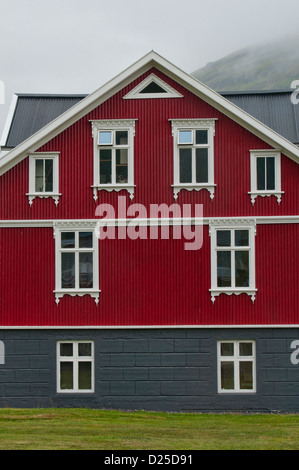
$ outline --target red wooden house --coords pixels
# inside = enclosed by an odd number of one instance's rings
[[[299,376],[298,247],[298,177],[299,147],[294,142],[170,63],[152,51],[91,95],[73,97],[51,118],[50,106],[41,106],[30,114],[21,109],[22,99],[15,103],[6,127],[0,163],[0,345],[0,401],[2,406],[83,406],[108,408],[170,410],[299,410]]]

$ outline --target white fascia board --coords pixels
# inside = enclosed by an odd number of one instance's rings
[[[12,123],[16,108],[18,100],[18,95],[14,94],[12,98],[7,117],[3,130],[3,131],[0,142],[0,147],[5,147],[9,133]]]
[[[29,154],[33,152],[69,127],[130,83],[141,74],[153,67],[157,68],[225,115],[239,124],[297,163],[299,163],[299,148],[286,139],[251,116],[207,86],[197,80],[169,62],[154,51],[152,51],[143,57],[107,83],[68,110],[0,159],[0,176],[22,160]]]

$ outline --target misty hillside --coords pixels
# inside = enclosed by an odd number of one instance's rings
[[[270,90],[290,89],[291,82],[299,79],[299,57],[298,38],[293,38],[276,43],[245,48],[229,55],[213,63],[209,63],[204,67],[193,72],[193,76],[213,89],[217,91]]]

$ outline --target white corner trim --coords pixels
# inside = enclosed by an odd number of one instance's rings
[[[132,90],[122,98],[125,99],[145,99],[178,98],[183,98],[183,95],[178,92],[164,81],[158,77],[153,73],[152,73]],[[165,90],[165,93],[141,93],[142,90],[148,86],[148,85],[153,82]]]

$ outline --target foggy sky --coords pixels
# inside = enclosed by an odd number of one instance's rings
[[[265,42],[270,42],[298,32],[299,0],[183,0],[88,0],[53,0],[49,2],[38,0],[0,0],[0,80],[5,86],[5,104],[0,104],[0,138],[13,93],[91,93],[151,50],[155,50],[175,65],[190,73],[241,48]]]

